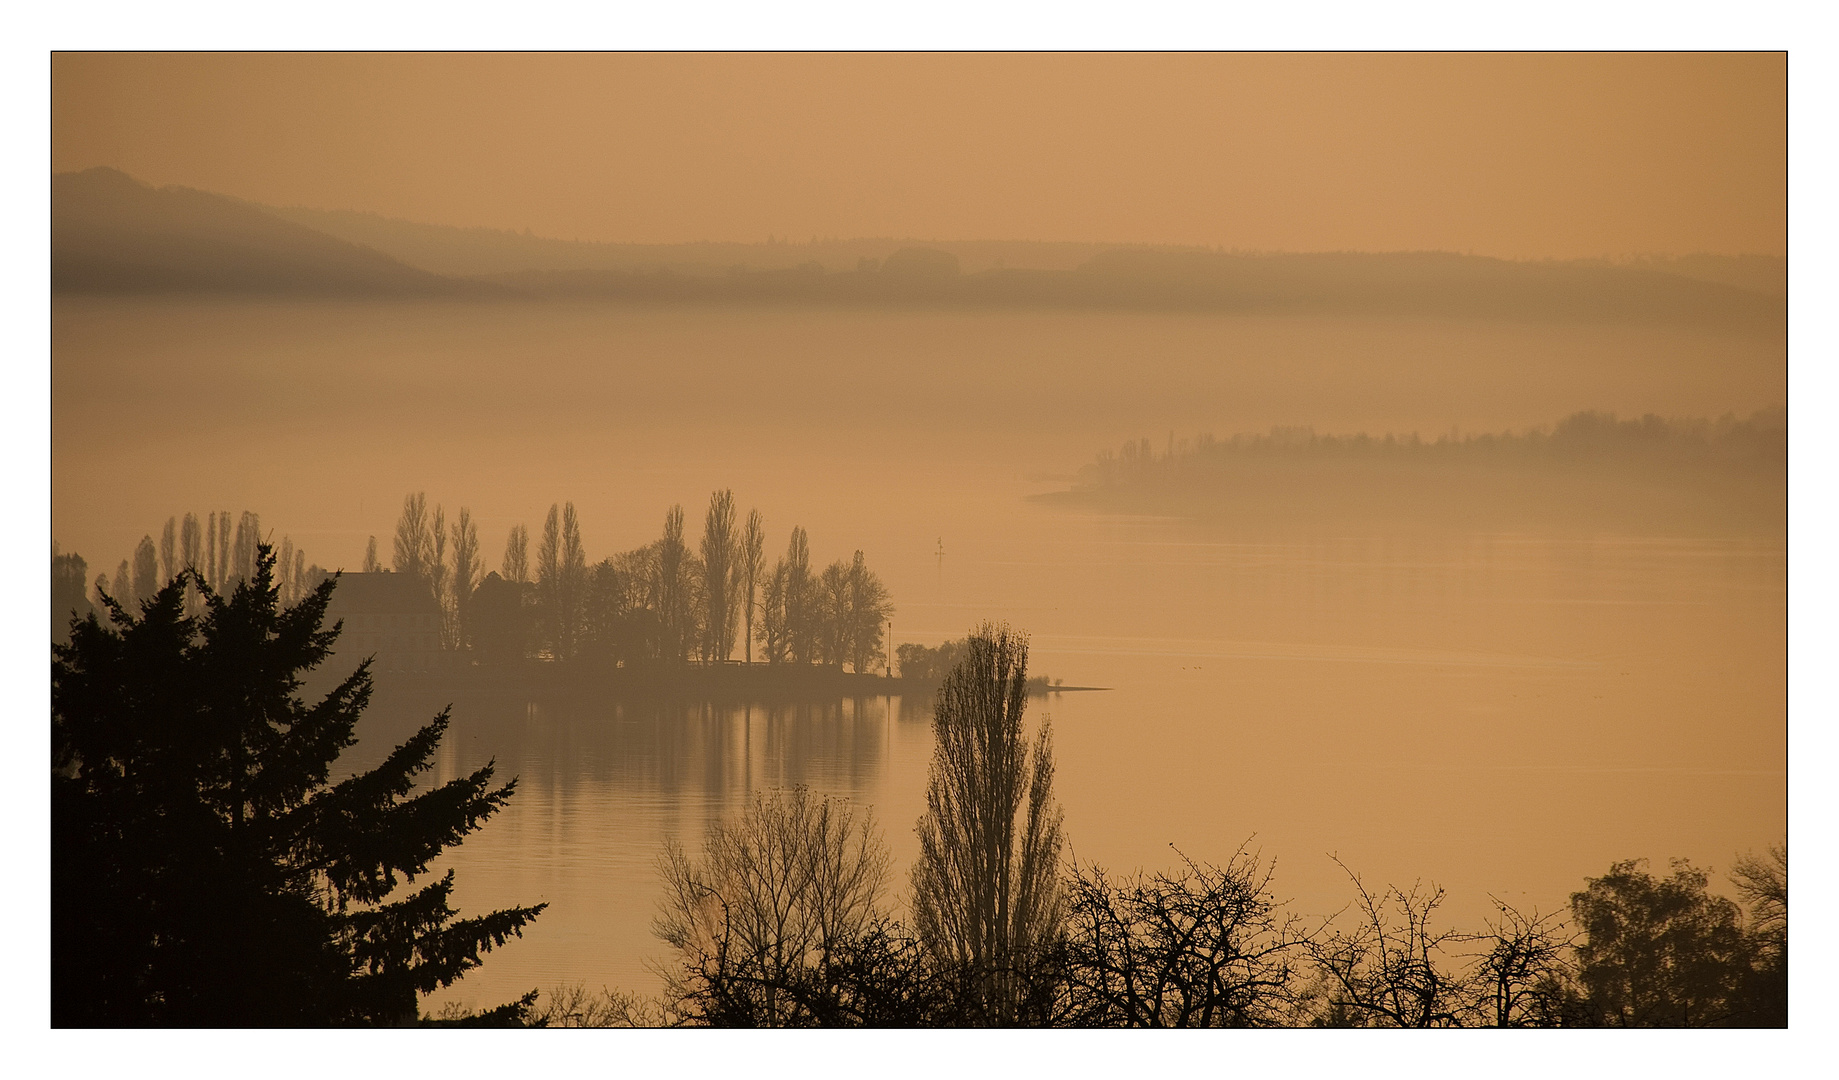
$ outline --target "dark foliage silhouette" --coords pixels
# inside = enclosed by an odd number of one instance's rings
[[[1742,1026],[1750,1021],[1742,994],[1750,975],[1748,948],[1736,903],[1707,893],[1708,873],[1675,859],[1671,877],[1657,878],[1645,870],[1645,860],[1616,862],[1604,876],[1588,880],[1586,889],[1571,895],[1572,911],[1583,938],[1577,949],[1577,971],[1586,1023],[1615,1027],[1707,1027]]]
[[[250,576],[225,598],[189,569],[157,591],[134,615],[105,593],[110,626],[93,616],[72,626],[70,643],[54,647],[52,671],[52,1006],[55,1025],[198,1026],[397,1024],[416,1020],[418,996],[453,983],[542,912],[543,904],[455,919],[452,873],[394,900],[394,890],[427,874],[430,861],[478,827],[511,797],[515,781],[493,787],[493,765],[429,790],[414,791],[449,723],[444,710],[371,771],[330,783],[332,763],[347,746],[372,691],[367,662],[315,703],[300,700],[301,675],[326,659],[340,630],[321,627],[336,581],[322,582],[290,609],[279,604],[272,548],[256,546]],[[533,995],[482,1015],[481,1022],[516,1022]],[[187,585],[203,594],[203,614],[195,620],[183,614]]]

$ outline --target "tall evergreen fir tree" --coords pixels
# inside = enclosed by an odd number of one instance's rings
[[[69,643],[52,649],[52,1021],[59,1026],[271,1026],[400,1024],[417,1019],[418,996],[451,984],[536,917],[544,904],[455,919],[452,872],[394,898],[399,884],[414,885],[437,855],[477,828],[510,798],[516,781],[493,787],[493,767],[416,792],[449,721],[445,710],[369,771],[331,784],[332,761],[355,741],[354,727],[372,692],[367,662],[315,703],[300,699],[301,675],[326,660],[340,629],[321,627],[337,579],[323,581],[290,609],[279,605],[272,549],[259,545],[251,577],[225,598],[187,569],[131,613],[104,595],[112,627],[93,616],[73,626]],[[536,996],[488,1011],[486,1019],[516,1023]],[[183,596],[188,578],[205,596],[202,615],[188,619]]]

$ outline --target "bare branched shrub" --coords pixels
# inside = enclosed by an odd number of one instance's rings
[[[1309,941],[1308,950],[1322,981],[1322,1009],[1315,1022],[1332,1026],[1422,1028],[1467,1026],[1473,1019],[1472,975],[1457,969],[1458,953],[1451,947],[1475,941],[1475,935],[1433,928],[1432,920],[1445,895],[1442,887],[1414,884],[1410,892],[1391,886],[1377,896],[1337,858],[1358,892],[1349,926],[1332,930],[1333,919]]]
[[[1241,846],[1224,866],[1196,862],[1182,854],[1183,869],[1113,881],[1098,866],[1082,871],[1075,863],[1070,875],[1064,963],[1068,1024],[1102,1027],[1242,1027],[1284,1023],[1290,1013],[1304,938],[1294,917],[1281,914],[1269,888],[1272,871]]]
[[[653,932],[678,952],[677,963],[661,969],[673,1007],[695,1021],[771,1026],[805,1023],[802,1005],[784,989],[805,982],[809,972],[826,970],[881,917],[878,906],[889,859],[869,813],[858,814],[846,802],[797,789],[757,794],[738,818],[713,825],[699,859],[691,859],[679,844],[668,843],[659,863],[666,891]]]
[[[1574,994],[1574,972],[1569,957],[1574,942],[1559,914],[1524,914],[1490,894],[1498,915],[1488,921],[1488,932],[1475,939],[1488,948],[1478,955],[1468,983],[1474,998],[1474,1023],[1506,1028],[1566,1026],[1567,1007]]]

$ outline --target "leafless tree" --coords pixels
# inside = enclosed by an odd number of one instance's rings
[[[690,554],[683,538],[684,513],[681,505],[675,505],[667,513],[662,537],[657,543],[655,594],[654,608],[661,622],[663,658],[679,664],[688,658],[696,637],[695,576]]]
[[[786,620],[786,598],[789,570],[785,559],[781,558],[776,563],[771,574],[765,580],[762,591],[760,639],[764,659],[770,664],[784,663],[790,658],[789,635]]]
[[[180,531],[180,551],[181,569],[191,569],[202,574],[203,544],[204,539],[197,516],[192,513],[186,513]],[[186,616],[195,617],[202,609],[202,596],[193,580],[188,579],[186,587]]]
[[[817,614],[816,657],[820,663],[843,665],[849,654],[849,632],[851,625],[849,606],[849,565],[841,560],[837,560],[824,569],[817,582],[816,603]]]
[[[128,594],[137,602],[143,602],[151,598],[163,583],[160,579],[159,568],[155,546],[151,536],[144,536],[134,550],[132,577],[132,593]]]
[[[783,618],[787,655],[793,663],[809,663],[817,659],[820,607],[817,584],[810,570],[808,538],[802,526],[793,528],[784,561],[785,573],[782,591]]]
[[[1079,1026],[1121,1027],[1240,1027],[1282,1024],[1291,1018],[1305,937],[1295,917],[1282,915],[1270,891],[1271,871],[1242,845],[1223,866],[1197,862],[1182,854],[1183,869],[1113,881],[1097,866],[1083,871],[1075,864],[1069,877],[1064,965],[1067,1001],[1064,1022]]]
[[[537,548],[535,575],[537,615],[539,635],[548,645],[552,656],[559,656],[559,611],[561,582],[561,521],[559,504],[552,504],[545,519],[544,530]]]
[[[847,658],[856,672],[867,672],[883,659],[882,649],[885,624],[894,612],[887,590],[877,575],[867,568],[863,553],[858,549],[854,554],[847,574]]]
[[[1472,1013],[1477,1023],[1501,1028],[1556,1027],[1565,1025],[1567,1001],[1575,979],[1568,959],[1573,942],[1560,915],[1524,914],[1496,897],[1490,896],[1497,915],[1489,920],[1487,931],[1476,939],[1487,949],[1479,954],[1468,982],[1476,999]]]
[[[661,1001],[606,987],[597,992],[591,991],[584,984],[578,983],[570,986],[559,985],[540,997],[529,1013],[526,1023],[531,1027],[556,1028],[651,1028],[668,1026],[673,1019]]]
[[[1786,841],[1769,847],[1764,855],[1746,854],[1736,859],[1730,877],[1740,899],[1749,908],[1745,932],[1750,944],[1751,960],[1750,984],[1746,993],[1748,1021],[1756,1026],[1778,1027],[1788,1025],[1788,869]]]
[[[734,644],[736,607],[733,577],[739,560],[739,541],[735,533],[735,511],[732,491],[725,489],[711,494],[700,547],[703,573],[704,623],[700,651],[704,662],[727,660],[731,656]]]
[[[294,557],[294,547],[290,537],[284,536],[276,562],[274,572],[274,577],[279,589],[278,597],[283,605],[291,605],[297,597],[295,580],[293,575]]]
[[[1054,947],[1064,905],[1059,874],[1063,814],[1052,798],[1053,765],[1050,726],[1044,719],[1030,751],[1025,734],[1027,639],[1004,625],[985,624],[972,633],[966,655],[944,680],[935,698],[935,749],[929,772],[926,812],[916,827],[922,848],[911,875],[916,932],[939,961],[975,972],[980,984],[985,1021],[1003,1026],[1028,1020],[1020,1013],[1040,959]]]
[[[736,588],[741,600],[744,625],[743,639],[746,663],[751,664],[751,650],[753,641],[758,592],[764,565],[764,538],[763,519],[756,508],[749,513],[740,542],[739,555],[735,567],[737,577]]]
[[[1457,954],[1453,947],[1474,941],[1474,935],[1433,927],[1432,920],[1445,895],[1443,888],[1417,884],[1408,892],[1391,885],[1377,896],[1337,858],[1357,890],[1351,926],[1331,929],[1332,921],[1309,939],[1308,950],[1325,984],[1325,1010],[1316,1020],[1330,1026],[1424,1028],[1468,1026],[1472,1019],[1474,997],[1470,978],[1456,968]]]
[[[452,538],[453,566],[454,624],[452,635],[456,647],[464,647],[470,644],[470,606],[473,593],[478,586],[483,575],[477,528],[467,507],[461,507],[454,525]]]
[[[254,575],[258,545],[261,541],[259,514],[249,511],[243,511],[238,520],[235,536],[235,581],[249,581]]]
[[[572,501],[563,507],[559,575],[556,593],[559,657],[573,659],[578,653],[587,574],[585,553],[576,512]]]
[[[212,583],[218,592],[227,594],[231,591],[233,574],[230,555],[231,551],[231,527],[229,510],[220,511],[217,533],[217,561],[216,565],[218,578]]]
[[[528,535],[526,527],[520,524],[510,529],[501,566],[501,576],[504,580],[517,584],[526,584],[530,582],[528,563]]]
[[[181,567],[177,561],[177,519],[170,516],[163,528],[159,549],[160,565],[159,579],[163,583],[176,577]]]
[[[217,535],[218,520],[216,512],[207,514],[209,521],[205,540],[204,551],[206,565],[201,568],[205,571],[207,583],[214,589],[220,588],[221,579],[219,569]]]
[[[446,559],[447,533],[443,506],[437,504],[430,520],[427,551],[429,557],[425,567],[425,578],[429,593],[434,599],[439,615],[439,637],[442,648],[452,648],[455,644],[452,635],[452,615],[454,606],[449,569]]]
[[[435,557],[435,542],[424,493],[417,492],[405,496],[403,506],[394,535],[392,567],[395,573],[410,575],[419,580],[438,604],[440,598],[436,590]]]
[[[1786,841],[1768,846],[1763,856],[1748,853],[1735,859],[1730,876],[1732,883],[1743,902],[1749,906],[1749,925],[1752,932],[1761,936],[1770,951],[1785,959],[1788,930],[1788,860]]]
[[[783,991],[804,978],[802,973],[831,965],[841,950],[881,917],[878,906],[889,859],[868,812],[859,814],[844,802],[797,789],[755,794],[737,819],[716,822],[708,832],[700,859],[692,859],[674,841],[667,844],[659,865],[666,889],[653,931],[677,952],[677,964],[661,967],[669,999],[693,1013],[712,1011],[730,1021],[771,1027],[800,1022],[798,1002]]]
[[[364,573],[377,573],[382,569],[378,554],[377,538],[373,535],[368,540],[363,560],[362,567]]]

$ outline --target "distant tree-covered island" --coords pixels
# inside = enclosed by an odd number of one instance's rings
[[[1744,532],[1786,530],[1787,412],[1777,407],[1740,417],[1669,419],[1650,414],[1633,420],[1598,411],[1581,411],[1547,427],[1518,432],[1485,433],[1324,435],[1306,427],[1277,427],[1265,433],[1168,439],[1161,448],[1142,438],[1102,452],[1080,469],[1069,489],[1034,496],[1045,503],[1261,524],[1330,516],[1342,521],[1497,528],[1565,526],[1632,528],[1688,526]]]

